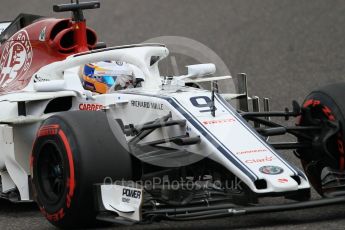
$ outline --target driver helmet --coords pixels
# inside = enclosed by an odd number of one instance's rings
[[[87,64],[83,67],[82,80],[84,88],[91,91],[102,94],[106,93],[112,88],[115,90],[128,88],[133,86],[133,82],[134,78],[133,76],[133,72],[130,67],[127,63],[110,61],[102,61],[100,62]]]

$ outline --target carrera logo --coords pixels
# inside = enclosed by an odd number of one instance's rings
[[[99,104],[85,104],[83,103],[79,105],[79,110],[95,111],[96,111],[100,110],[104,108],[104,106]]]
[[[245,163],[259,163],[270,162],[274,159],[273,158],[272,156],[265,156],[267,157],[256,159],[251,159],[245,160]]]
[[[10,87],[18,84],[19,81],[25,81],[22,79],[31,66],[33,54],[31,45],[28,34],[24,29],[15,35],[12,39],[7,42],[4,48],[0,61],[0,88]],[[23,86],[26,82],[22,82]]]
[[[235,153],[239,155],[246,154],[250,154],[254,153],[267,152],[267,149],[254,149],[253,150],[249,150],[237,152]]]
[[[136,199],[140,199],[141,197],[141,191],[129,189],[124,188],[123,191],[122,195],[128,197]]]
[[[215,120],[203,121],[204,126],[205,125],[219,124],[230,123],[235,122],[236,120],[232,118],[229,118],[225,119]]]

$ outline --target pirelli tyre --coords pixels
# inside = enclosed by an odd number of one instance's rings
[[[39,207],[44,216],[54,225],[61,228],[81,228],[85,226],[93,226],[96,222],[95,218],[97,214],[94,207],[93,186],[96,183],[103,183],[106,177],[109,184],[109,178],[115,180],[130,179],[132,174],[132,168],[131,157],[126,148],[124,137],[120,135],[115,137],[113,129],[122,129],[115,123],[109,125],[105,112],[87,111],[74,111],[59,114],[51,117],[44,121],[39,130],[33,148],[31,162],[33,193]],[[111,129],[110,125],[115,125]]]
[[[343,173],[345,168],[345,164],[344,145],[345,141],[344,137],[345,123],[345,83],[338,83],[325,86],[310,93],[306,98],[303,104],[302,115],[298,123],[304,126],[323,125],[324,128],[319,131],[313,131],[311,136],[314,136],[312,148],[307,148],[296,150],[300,158],[305,172],[313,186],[320,195],[326,195],[330,192],[333,192],[331,188],[339,187],[340,184],[334,184],[330,179],[335,177],[324,178],[332,172],[339,175]],[[333,185],[329,186],[324,183],[328,181],[333,183]],[[326,141],[323,146],[322,141],[328,134]],[[334,123],[333,131],[325,126],[331,127]],[[326,129],[328,130],[326,134]]]

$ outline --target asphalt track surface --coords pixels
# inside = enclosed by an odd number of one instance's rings
[[[103,0],[101,9],[86,13],[90,26],[96,29],[100,36],[100,40],[106,41],[109,45],[120,45],[141,42],[154,37],[163,36],[182,36],[197,40],[215,51],[227,64],[233,75],[239,72],[246,72],[249,77],[249,88],[251,95],[265,96],[272,99],[272,109],[278,110],[290,105],[292,98],[300,102],[308,93],[319,86],[345,79],[345,2],[341,0],[326,1],[322,0],[214,0]],[[167,222],[127,227],[119,226],[115,229],[180,229],[184,228],[199,229],[227,229],[231,228],[248,229],[343,229],[345,224],[345,209],[343,204],[331,207],[319,208],[302,211],[276,213],[187,222]],[[0,200],[0,229],[54,229],[41,215],[34,204],[13,204]],[[32,0],[0,0],[0,21],[12,19],[22,12],[52,16],[59,16],[51,11],[52,1]],[[298,164],[291,154],[284,153],[286,158]]]

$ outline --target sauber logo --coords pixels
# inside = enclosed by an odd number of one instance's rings
[[[79,109],[81,110],[96,111],[100,110],[104,108],[104,106],[100,104],[85,104],[83,103],[79,105]]]
[[[22,79],[25,74],[29,69],[31,65],[32,61],[33,53],[31,44],[27,33],[24,29],[15,35],[11,40],[7,42],[4,48],[0,61],[0,89],[11,85],[12,82],[18,85],[17,81],[24,81]],[[26,82],[22,82],[23,85]]]

